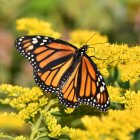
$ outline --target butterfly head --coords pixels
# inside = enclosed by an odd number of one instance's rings
[[[86,52],[88,48],[88,45],[86,44],[84,44],[81,48],[82,51]]]
[[[75,55],[76,60],[77,59],[80,58],[84,55],[88,48],[88,45],[86,44],[84,45],[79,49]]]
[[[87,43],[86,45],[85,43],[79,50],[79,51],[81,55],[82,57],[83,55],[83,54],[87,51],[88,47]]]

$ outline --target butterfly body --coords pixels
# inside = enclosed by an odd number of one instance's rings
[[[75,59],[79,59],[77,58],[80,57],[84,56],[84,55],[86,52],[88,48],[88,47],[87,43],[86,45],[84,45],[79,49],[77,51],[75,55]]]
[[[72,62],[70,67],[69,68],[66,72],[66,74],[65,72],[61,80],[60,79],[60,83],[59,86],[62,87],[64,86],[64,83],[66,83],[71,75],[71,72],[72,74],[75,69],[78,63],[79,63],[86,52],[88,48],[88,45],[83,45],[80,49],[79,48],[75,54],[73,62]]]
[[[39,36],[25,36],[18,38],[15,42],[15,46],[18,52],[26,58],[34,68],[34,78],[37,85],[45,92],[55,94],[57,95],[59,99],[61,104],[65,105],[66,107],[70,107],[74,108],[80,105],[81,103],[93,106],[102,111],[106,111],[110,105],[109,97],[105,83],[103,78],[101,74],[98,70],[96,65],[86,53],[88,46],[87,44],[83,45],[80,49],[77,48],[73,45],[69,43],[62,40],[51,38],[53,37]]]

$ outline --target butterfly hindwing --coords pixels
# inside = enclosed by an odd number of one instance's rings
[[[53,75],[53,71],[48,73],[48,70],[46,73],[48,74],[37,72],[35,69],[34,72],[34,78],[37,85],[45,92],[55,93],[58,97],[61,104],[66,106],[67,107],[75,108],[76,107],[80,104],[77,100],[76,94],[77,90],[77,81],[78,75],[79,63],[75,68],[69,67],[69,69],[65,72],[61,78],[61,80],[58,79],[60,75],[56,78],[58,73]],[[57,82],[58,80],[57,86],[54,86],[53,82]],[[47,84],[50,83],[50,85]],[[66,66],[65,67],[66,69]],[[59,69],[58,70],[59,72]],[[49,78],[50,77],[52,78]]]
[[[80,63],[79,61],[75,61],[75,59],[72,63],[72,64],[69,68],[63,75],[63,76],[60,81],[59,84],[60,92],[58,93],[58,97],[60,101],[60,103],[66,106],[67,107],[75,108],[75,107],[79,106],[80,102],[78,102],[77,97],[77,86],[78,74]]]
[[[102,76],[98,70],[96,66],[91,59],[91,58],[86,55],[84,56],[83,56],[79,71],[78,82],[79,83],[77,88],[79,89],[77,96],[78,101],[84,104],[91,105],[89,106],[94,106],[98,109],[102,111],[106,111],[109,106],[110,102],[109,101],[109,97],[108,93],[104,80]]]

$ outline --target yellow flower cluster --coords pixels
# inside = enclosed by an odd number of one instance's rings
[[[48,98],[44,96],[43,97],[44,93],[37,87],[33,87],[32,89],[20,87],[19,86],[15,86],[3,84],[4,85],[0,85],[0,92],[7,94],[7,95],[6,99],[1,99],[1,103],[9,103],[12,107],[17,109],[20,110],[18,114],[19,118],[23,120],[29,119],[30,117],[34,117],[37,112],[46,105],[47,105],[48,101]],[[8,98],[10,97],[17,97],[15,98]],[[8,100],[8,102],[3,102],[6,100]]]
[[[121,140],[131,140],[130,134],[136,133],[134,132],[139,129],[140,129],[140,104],[140,91],[136,92],[135,91],[127,90],[126,91],[122,89],[109,86],[108,89],[110,95],[111,101],[112,102],[120,103],[124,104],[125,109],[123,110],[111,110],[111,108],[108,112],[108,114],[102,114],[101,117],[97,116],[84,116],[81,120],[83,123],[85,127],[85,130],[76,129],[75,132],[74,132],[70,135],[73,140],[77,139],[78,140],[84,140],[93,139],[112,140],[116,139]]]
[[[139,113],[140,109],[140,90],[136,92],[135,91],[127,90],[125,94],[125,107],[126,109],[138,111],[137,113],[139,114],[140,112]]]
[[[63,111],[65,111],[65,113],[70,114],[75,110],[72,108],[67,108]]]
[[[82,117],[81,121],[82,121],[86,129],[86,130],[77,129],[75,130],[66,126],[62,127],[59,123],[58,125],[56,118],[50,113],[58,111],[60,110],[57,108],[51,108],[50,111],[46,111],[47,106],[43,111],[40,110],[42,113],[45,123],[47,126],[49,131],[48,136],[51,137],[58,137],[63,134],[67,134],[68,135],[73,139],[78,139],[87,140],[91,138],[94,139],[113,140],[114,138],[119,140],[124,139],[129,140],[130,138],[129,134],[135,132],[139,127],[140,129],[140,124],[139,122],[140,118],[139,113],[140,115],[140,107],[139,109],[140,104],[139,99],[140,101],[140,91],[136,92],[128,90],[121,89],[117,87],[114,87],[108,86],[108,90],[110,95],[111,101],[114,102],[124,104],[125,110],[109,110],[108,114],[102,114],[102,116],[101,117],[97,116],[86,116]],[[19,109],[21,109],[18,115],[17,116],[19,119],[19,116],[24,120],[29,118],[29,116],[35,118],[35,115],[40,108],[38,103],[36,102],[43,98],[39,96],[42,96],[43,93],[37,88],[35,87],[31,89],[25,88],[29,92],[27,93],[26,93],[24,88],[23,87],[24,94],[19,93],[20,97],[13,99],[12,104]],[[12,92],[15,87],[10,85],[1,85],[0,88],[0,92],[4,90],[7,94],[9,90],[8,87],[10,87]],[[23,103],[25,104],[28,103],[28,104],[24,109],[19,105]],[[69,112],[73,111],[73,109],[66,109],[65,112]],[[16,89],[18,92],[18,88],[16,85]],[[22,91],[20,86],[19,88],[21,92]],[[29,100],[26,98],[29,97]],[[25,117],[21,117],[22,115]]]
[[[23,18],[18,20],[17,21],[17,30],[22,31],[26,31],[28,35],[42,35],[51,36],[56,38],[60,38],[61,37],[60,33],[53,31],[53,30],[50,23],[46,22],[42,20],[38,20],[35,18]]]
[[[45,123],[48,127],[50,133],[47,135],[54,138],[54,137],[58,137],[63,134],[67,134],[68,135],[70,134],[75,130],[66,126],[65,127],[61,127],[61,125],[56,123],[58,122],[57,121],[55,117],[50,114],[52,113],[48,112],[42,111],[43,116],[45,119]]]
[[[109,49],[103,54],[107,55],[106,57],[108,58],[108,62],[106,62],[106,66],[107,64],[109,67],[109,63],[111,67],[118,66],[119,69],[121,73],[121,79],[122,81],[126,81],[131,80],[129,81],[134,82],[138,80],[139,79],[140,71],[140,54],[139,56],[140,51],[140,47],[136,46],[132,47],[131,48],[126,45],[109,45],[111,46],[107,46],[109,47],[104,49]]]
[[[85,116],[81,119],[85,127],[86,131],[81,130],[77,130],[76,129],[77,133],[71,135],[71,137],[73,140],[77,139],[78,140],[83,139],[83,137],[85,137],[84,140],[93,139],[98,140],[102,139],[103,140],[112,140],[116,139],[121,140],[129,140],[132,138],[128,135],[130,135],[130,133],[134,133],[136,130],[140,128],[140,121],[139,123],[140,116],[137,111],[131,111],[127,110],[123,111],[117,111],[110,110],[108,115],[107,116],[103,116],[100,118],[95,116],[89,117],[91,116]],[[81,135],[76,135],[79,133]]]
[[[26,137],[22,136],[18,136],[13,139],[15,140],[28,140]]]
[[[76,45],[77,47],[85,44],[86,43],[90,45],[90,46],[94,46],[92,44],[104,43],[101,45],[103,45],[108,42],[108,40],[107,36],[104,36],[99,33],[100,32],[95,31],[81,30],[80,29],[78,30],[73,31],[70,33],[70,37],[69,42],[71,42],[71,43]]]
[[[18,109],[22,109],[26,107],[26,105],[28,105],[30,103],[35,102],[39,102],[37,101],[42,102],[41,100],[42,100],[41,96],[43,95],[42,91],[38,88],[37,87],[33,87],[32,89],[27,88],[26,91],[27,92],[25,92],[18,97],[19,98],[14,98],[10,103],[12,106]]]
[[[43,120],[36,120],[35,123],[38,122],[38,127],[40,126],[41,121],[44,121],[46,125],[47,128],[46,133],[49,137],[59,137],[59,136],[64,134],[68,135],[74,131],[75,130],[66,126],[65,127],[61,127],[61,125],[57,123],[57,119],[50,113],[58,112],[60,111],[58,107],[51,108],[51,106],[55,104],[57,102],[53,99],[49,101],[48,102],[48,98],[45,97],[39,88],[35,87],[32,88],[32,89],[15,86],[3,84],[4,85],[0,85],[0,93],[7,94],[7,96],[9,95],[13,95],[12,93],[14,90],[14,96],[16,92],[17,93],[19,94],[13,98],[8,100],[11,100],[7,103],[14,108],[15,108],[19,110],[18,114],[13,114],[5,113],[4,115],[0,115],[0,128],[6,128],[10,126],[13,128],[13,127],[17,127],[16,128],[22,125],[24,121],[25,122],[30,122],[31,118],[34,119],[40,114],[41,114],[41,119]],[[18,140],[26,139],[26,138],[22,136],[17,136],[19,137],[14,138]],[[35,129],[36,131],[35,132],[37,133],[38,128],[32,124],[34,126],[32,129],[34,135],[34,127],[37,128]],[[73,111],[73,109],[68,109],[68,111],[69,113]],[[35,135],[31,136],[34,137],[34,136]],[[3,100],[5,99],[0,99]],[[2,136],[5,137],[7,136]]]
[[[22,94],[24,94],[24,93],[29,91],[29,88],[25,88],[18,86],[13,86],[9,84],[8,85],[6,84],[2,84],[1,86],[0,84],[0,89],[1,93],[3,93],[10,97],[16,97]]]
[[[118,87],[116,87],[108,86],[107,88],[110,96],[110,100],[113,102],[121,103],[125,103],[125,97],[123,91],[124,93],[124,90]]]
[[[0,129],[11,129],[15,128],[13,129],[17,128],[21,128],[23,124],[23,121],[18,117],[19,116],[14,113],[8,113],[4,112],[6,113],[1,113],[0,116]]]
[[[11,101],[10,105],[11,103],[11,106],[16,107],[14,108],[20,109],[19,114],[18,114],[21,119],[24,120],[29,119],[31,117],[33,118],[41,109],[42,108],[46,105],[47,105],[48,101],[48,98],[47,98],[41,95],[43,95],[43,94],[39,88],[35,87],[33,88],[27,92],[17,98],[15,98]]]

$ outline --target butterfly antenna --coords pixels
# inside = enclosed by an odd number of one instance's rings
[[[95,33],[84,43],[86,44],[91,40],[96,33]]]
[[[88,48],[92,48],[94,47],[90,47],[90,45],[102,44],[110,43],[108,42],[103,42],[101,43],[89,44],[89,46]]]

